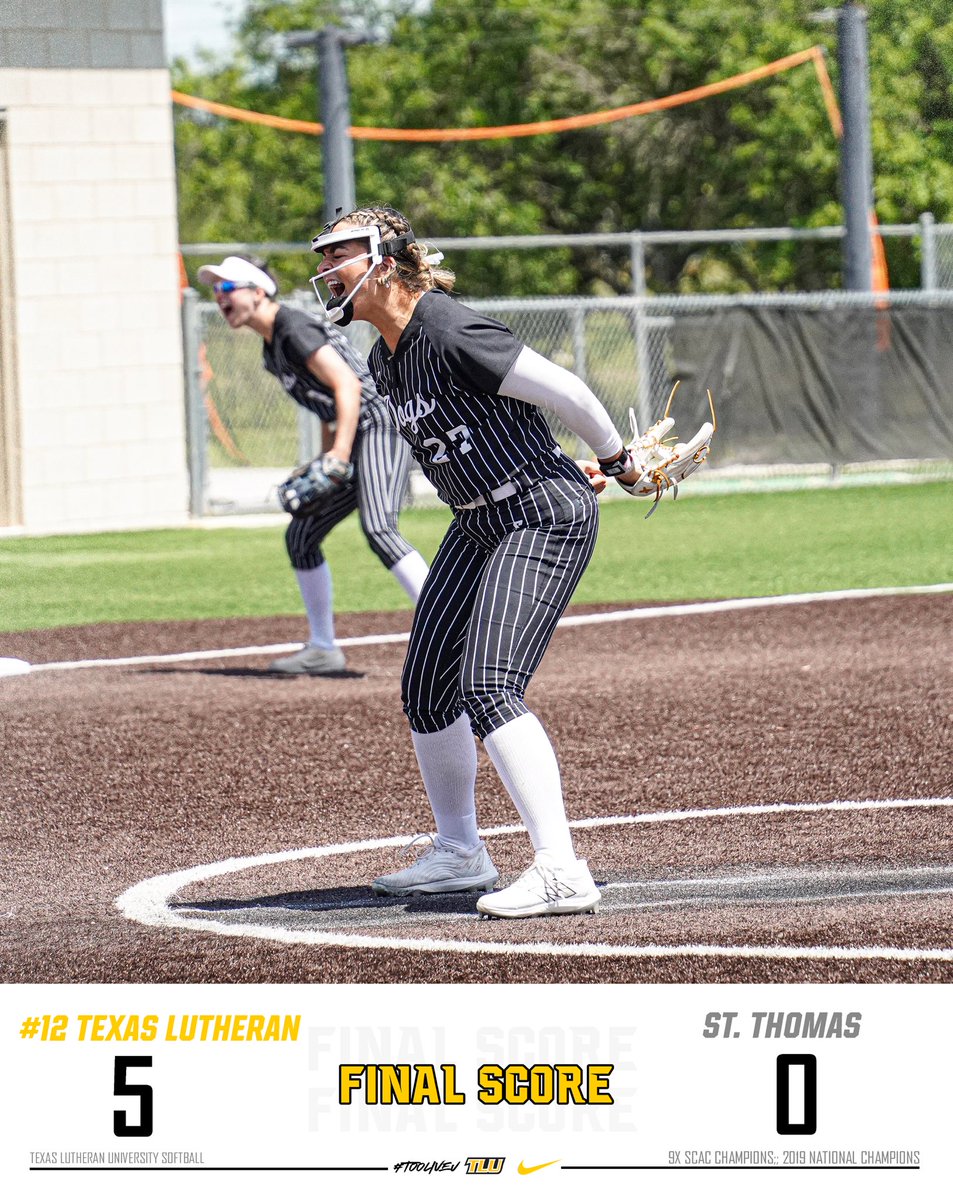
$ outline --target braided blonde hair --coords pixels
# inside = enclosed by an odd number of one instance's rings
[[[455,273],[447,268],[438,267],[434,260],[435,252],[423,243],[414,241],[394,254],[397,281],[414,294],[436,289],[451,293],[455,282]],[[332,231],[344,223],[353,224],[357,227],[376,225],[381,233],[383,242],[412,231],[410,222],[402,213],[387,205],[358,208],[347,214],[339,217],[329,226]]]

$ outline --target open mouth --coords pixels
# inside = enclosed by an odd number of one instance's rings
[[[236,305],[235,298],[230,294],[221,294],[216,298],[218,303],[219,311],[228,323],[232,323],[233,318],[238,319],[240,312],[240,308]]]
[[[326,284],[330,293],[333,298],[338,299],[342,298],[346,291],[345,286],[341,281],[335,278],[327,278]]]

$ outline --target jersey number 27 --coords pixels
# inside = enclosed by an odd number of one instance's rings
[[[431,448],[430,460],[432,464],[444,463],[449,461],[450,450],[455,450],[462,454],[470,452],[472,448],[469,429],[463,424],[446,431],[445,435],[446,441],[433,437],[424,440],[423,445]]]

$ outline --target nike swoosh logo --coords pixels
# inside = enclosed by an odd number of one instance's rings
[[[518,1166],[518,1173],[521,1175],[528,1175],[558,1162],[560,1160],[551,1160],[553,1161],[527,1167],[521,1160]]]

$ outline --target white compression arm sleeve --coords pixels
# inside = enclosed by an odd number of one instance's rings
[[[575,375],[545,358],[528,347],[524,347],[500,386],[499,394],[522,400],[547,410],[587,443],[598,458],[610,459],[623,449],[623,440],[615,428],[606,410],[586,384]]]

